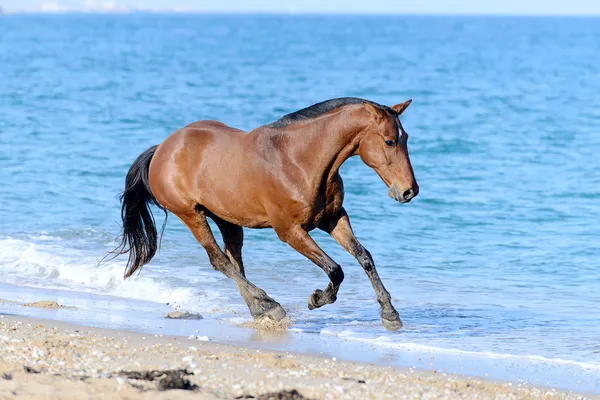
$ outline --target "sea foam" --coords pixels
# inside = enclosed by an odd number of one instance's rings
[[[3,267],[3,281],[10,284],[105,294],[126,298],[169,304],[186,310],[203,312],[216,307],[220,296],[218,292],[204,290],[201,297],[196,287],[174,287],[158,276],[148,273],[127,280],[123,280],[124,262],[115,260],[98,265],[98,260],[80,250],[62,247],[54,243],[40,243],[12,238],[0,239],[0,263]],[[45,242],[50,238],[44,237]]]

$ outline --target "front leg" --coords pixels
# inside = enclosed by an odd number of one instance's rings
[[[385,288],[377,272],[371,255],[355,237],[346,211],[342,208],[340,214],[335,218],[328,219],[321,224],[319,228],[329,233],[342,247],[356,258],[365,271],[370,280],[376,295],[378,301],[382,309],[380,314],[383,326],[390,331],[397,331],[403,326],[398,313],[393,306],[391,302],[391,297],[389,293]]]
[[[321,307],[326,304],[333,304],[336,300],[339,287],[345,277],[341,267],[326,254],[314,241],[310,236],[307,231],[299,226],[295,226],[284,229],[275,229],[280,239],[305,256],[325,271],[331,281],[325,291],[317,289],[309,298],[308,307],[311,310]]]

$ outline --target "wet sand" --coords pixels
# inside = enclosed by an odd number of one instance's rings
[[[73,399],[77,398],[162,399],[196,398],[203,399],[267,398],[312,399],[437,399],[441,398],[498,399],[542,398],[547,399],[562,399],[599,398],[515,383],[505,383],[469,378],[429,371],[421,371],[349,362],[292,353],[257,350],[174,336],[156,336],[127,332],[77,326],[59,322],[18,316],[0,315],[0,398],[26,398],[37,399],[52,398]]]

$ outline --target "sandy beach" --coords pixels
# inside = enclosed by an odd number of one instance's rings
[[[514,383],[505,383],[474,379],[429,371],[420,371],[349,362],[284,352],[274,352],[237,347],[206,341],[200,336],[192,339],[172,336],[151,335],[78,326],[60,322],[12,315],[0,315],[0,398],[63,398],[108,398],[131,399],[137,398],[266,399],[388,399],[420,398],[509,399],[525,398],[568,399],[595,398],[557,390]]]

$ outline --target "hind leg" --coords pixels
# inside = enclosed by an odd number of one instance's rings
[[[240,293],[247,305],[252,316],[256,319],[267,318],[277,321],[283,319],[286,315],[285,310],[275,301],[267,295],[265,291],[257,287],[247,280],[244,276],[219,247],[206,220],[206,213],[203,211],[196,211],[186,215],[179,215],[180,219],[185,223],[198,241],[204,248],[214,269],[221,272],[229,278],[234,280],[238,288]]]
[[[242,227],[228,222],[215,216],[211,216],[217,225],[223,237],[224,243],[224,252],[240,273],[245,277],[245,271],[242,259],[242,249],[244,236]]]

